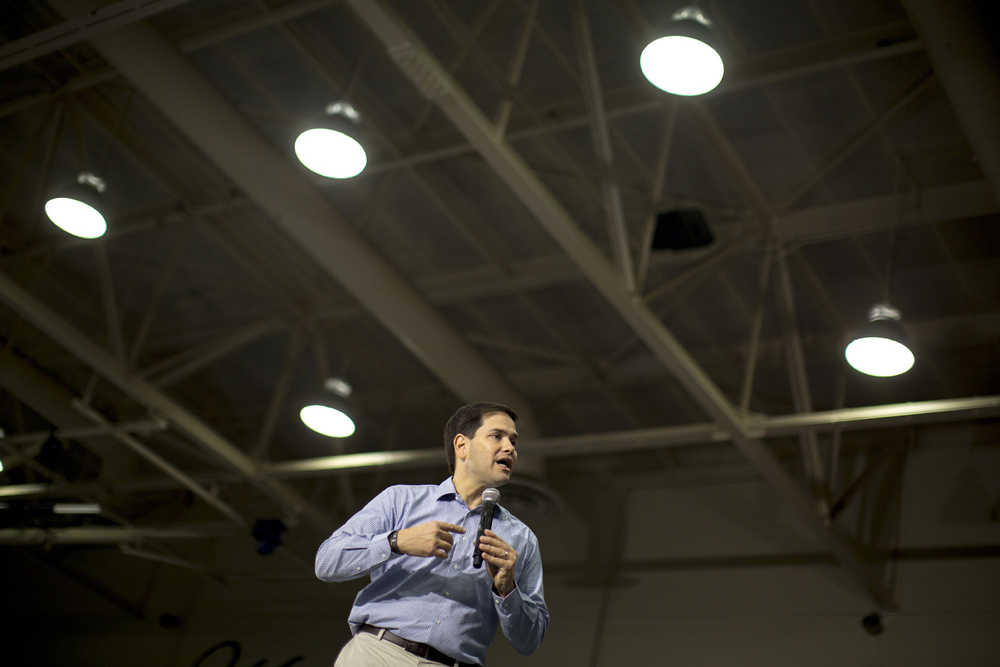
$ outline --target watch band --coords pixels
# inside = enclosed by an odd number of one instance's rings
[[[388,536],[389,545],[392,552],[398,554],[403,553],[399,550],[397,542],[398,536],[398,530],[393,530]]]

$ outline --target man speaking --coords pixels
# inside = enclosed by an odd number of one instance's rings
[[[517,459],[516,414],[503,404],[479,403],[460,407],[445,424],[444,443],[452,476],[437,485],[398,485],[385,489],[319,546],[315,564],[316,577],[324,581],[345,581],[369,574],[371,582],[358,593],[348,619],[353,637],[341,650],[334,667],[385,665],[416,667],[429,661],[450,665],[482,665],[498,624],[517,652],[528,655],[540,646],[550,619],[544,599],[541,557],[537,538],[528,527],[495,501],[496,488],[508,482]],[[483,517],[483,494],[488,488],[486,510],[492,510],[492,525],[476,540]]]

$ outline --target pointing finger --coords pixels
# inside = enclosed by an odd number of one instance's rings
[[[437,523],[439,528],[450,532],[463,533],[465,532],[465,528],[459,525],[454,524],[441,521]]]

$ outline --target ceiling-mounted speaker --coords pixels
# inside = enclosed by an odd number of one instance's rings
[[[652,241],[652,250],[672,250],[677,251],[703,247],[711,244],[714,240],[714,235],[706,220],[704,215],[700,209],[674,209],[657,214]]]

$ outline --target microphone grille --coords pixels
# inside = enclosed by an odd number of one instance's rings
[[[485,503],[495,503],[499,501],[500,497],[500,493],[498,489],[490,487],[485,489],[482,494],[482,501]]]

